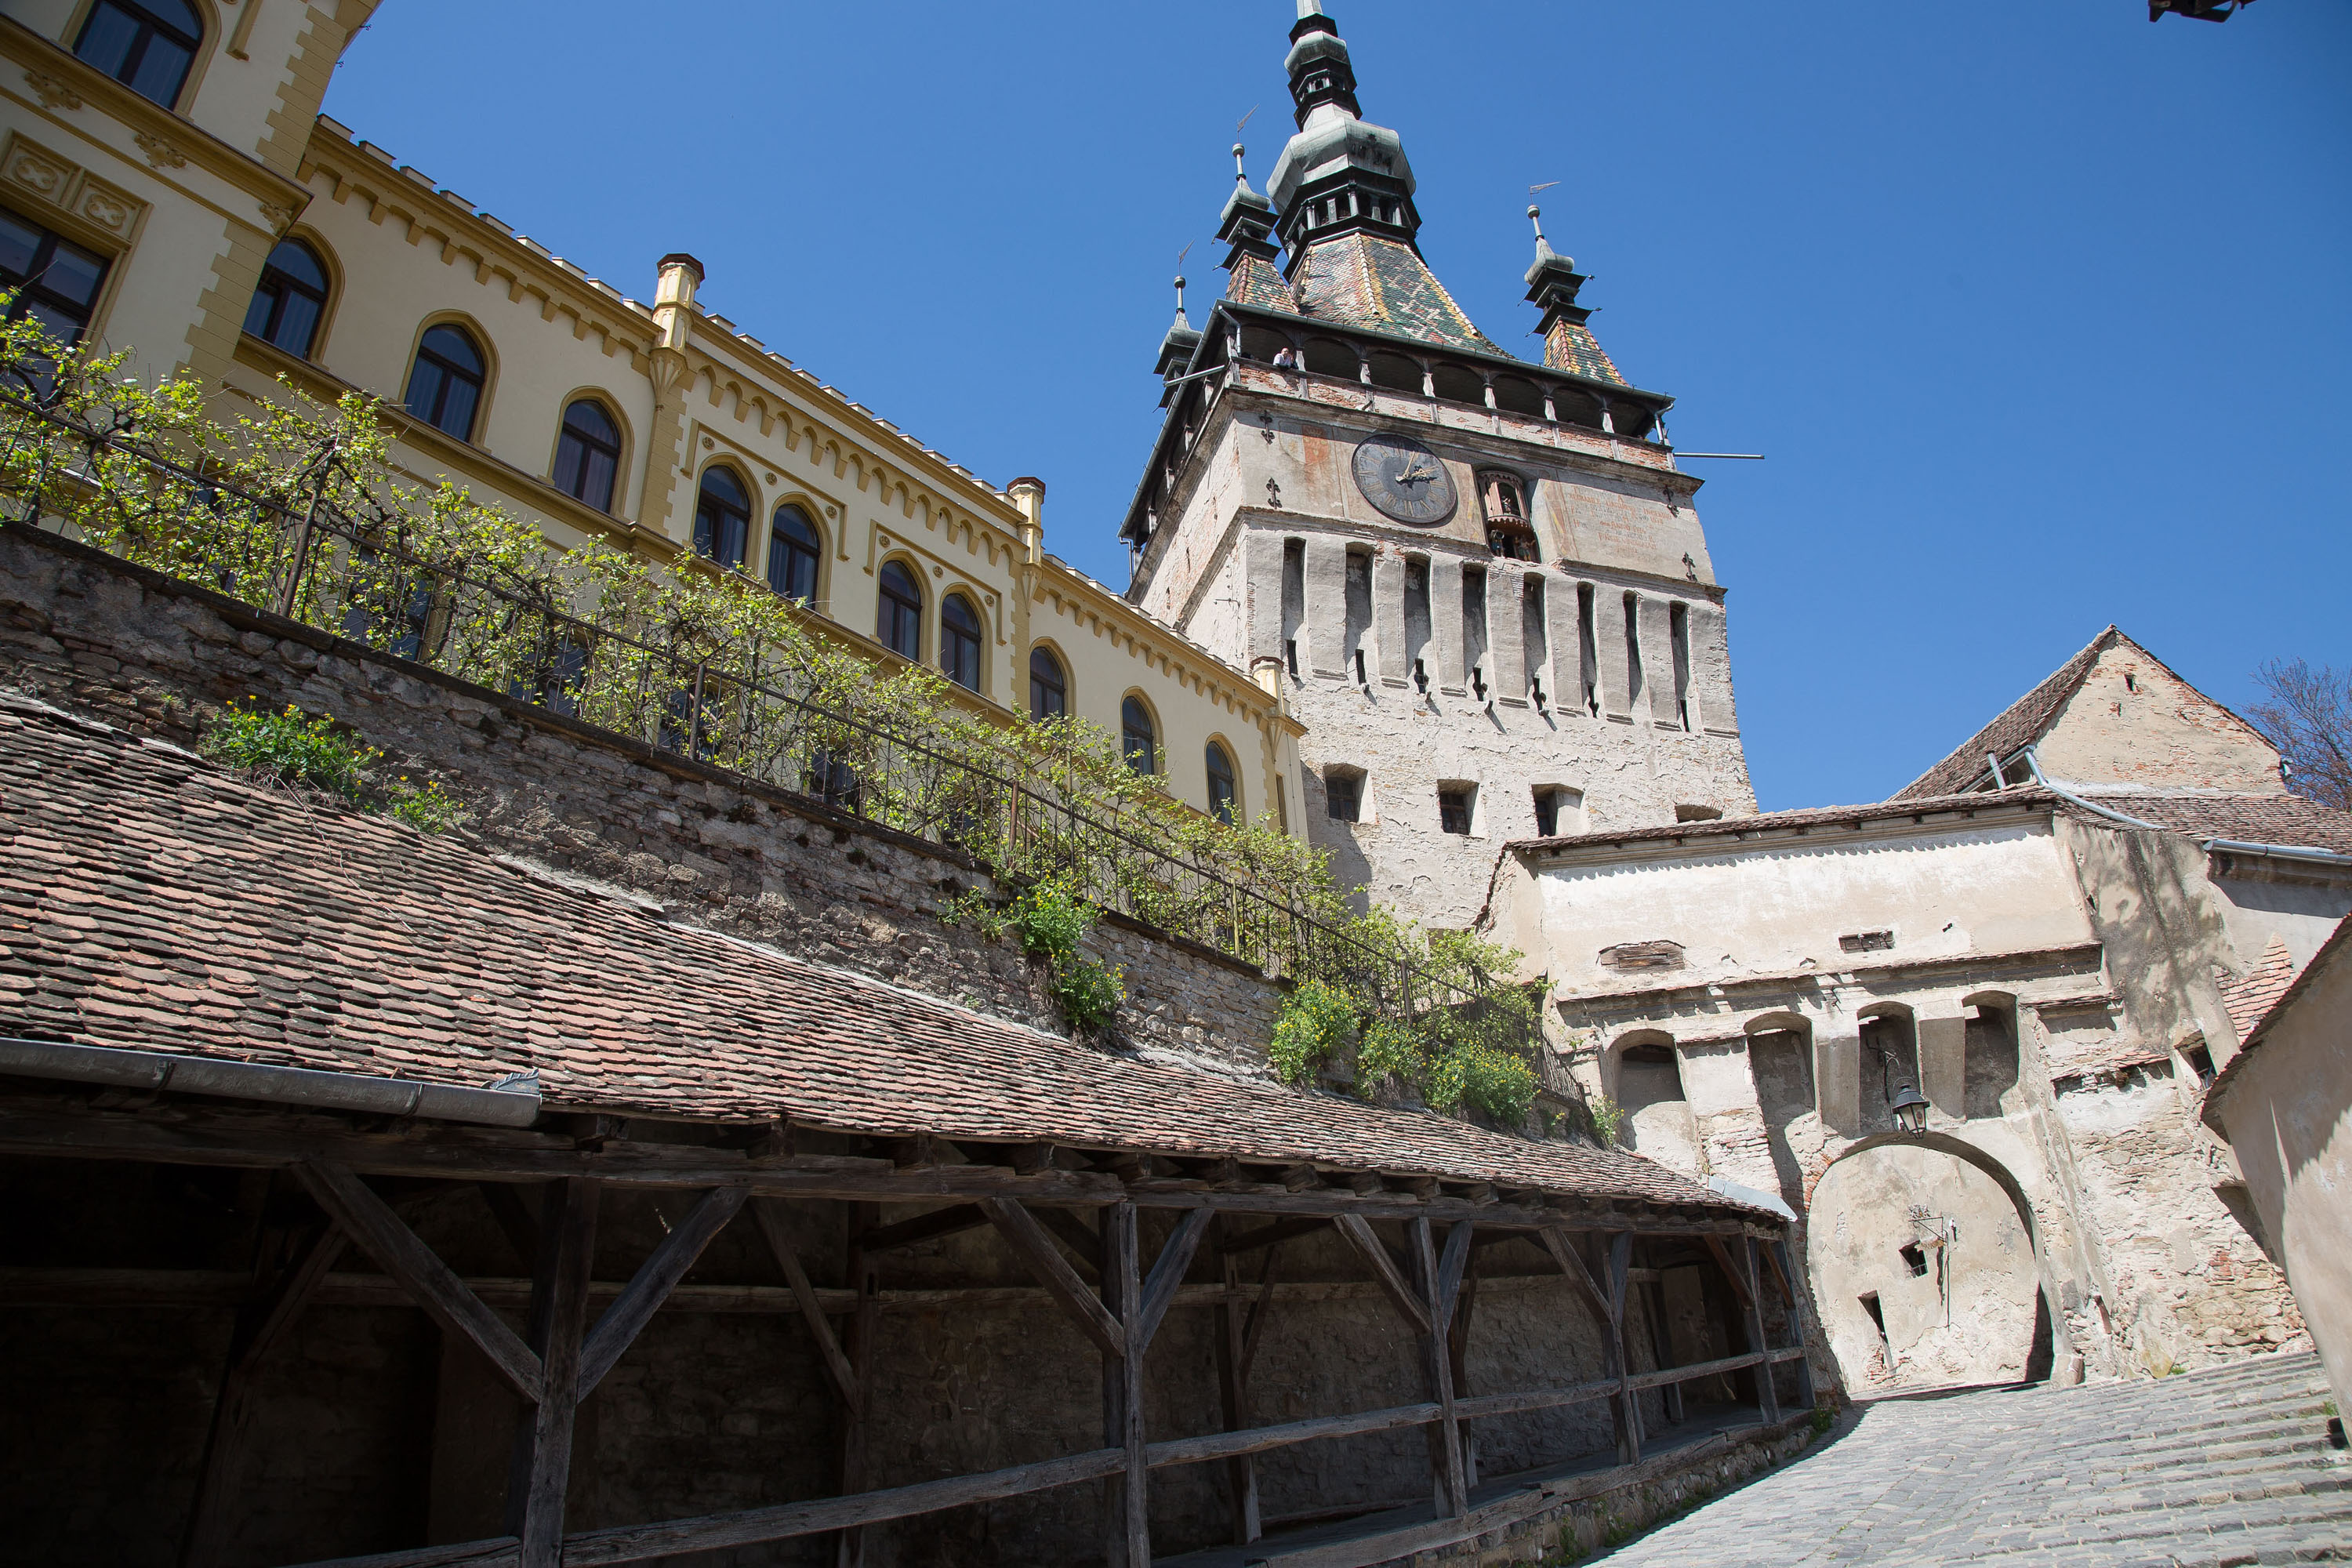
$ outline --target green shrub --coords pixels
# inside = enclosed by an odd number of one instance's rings
[[[1603,1147],[1617,1147],[1625,1120],[1625,1113],[1622,1108],[1604,1094],[1592,1097],[1587,1105],[1596,1135]]]
[[[383,753],[339,730],[331,717],[310,717],[293,704],[273,712],[249,698],[247,707],[229,703],[207,727],[200,747],[205,756],[228,766],[262,773],[289,784],[317,789],[367,811],[383,812],[423,832],[436,833],[455,825],[464,815],[460,803],[434,780],[418,788],[404,774],[382,786],[369,777]]]
[[[1294,986],[1282,1004],[1269,1047],[1270,1062],[1283,1080],[1297,1085],[1311,1084],[1323,1068],[1356,1041],[1358,1031],[1356,1005],[1346,994],[1320,981],[1309,979]]]
[[[201,747],[205,754],[229,766],[263,773],[288,783],[308,785],[358,804],[363,795],[365,773],[383,754],[340,732],[331,717],[310,718],[291,703],[275,713],[260,707],[256,698],[247,708],[230,703],[206,729]]]
[[[1048,989],[1066,1023],[1083,1034],[1098,1034],[1109,1025],[1125,997],[1122,972],[1081,958],[1055,963]]]

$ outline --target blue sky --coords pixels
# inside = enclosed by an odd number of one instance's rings
[[[1879,798],[1903,785],[2113,620],[2216,698],[2242,706],[2266,658],[2352,665],[2352,6],[2336,0],[2261,0],[2224,26],[2147,17],[2139,0],[1961,6],[1864,0],[1517,5],[1329,0],[1355,58],[1366,117],[1401,131],[1418,175],[1424,254],[1476,322],[1514,353],[1538,353],[1519,279],[1533,244],[1522,212],[1537,182],[1550,238],[1593,274],[1594,330],[1632,380],[1680,399],[1670,425],[1684,448],[1766,452],[1765,463],[1707,463],[1699,505],[1729,601],[1741,725],[1765,809]],[[1151,367],[1181,250],[1196,295],[1223,287],[1213,231],[1239,117],[1259,189],[1291,125],[1280,63],[1294,7],[1281,0],[1160,5],[700,3],[390,0],[348,52],[326,108],[362,136],[640,299],[663,252],[688,249],[709,267],[704,303],[983,477],[1046,479],[1049,547],[1116,586],[1127,580],[1117,528],[1158,424]]]

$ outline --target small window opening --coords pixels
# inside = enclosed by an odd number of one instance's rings
[[[1628,673],[1628,710],[1636,711],[1645,691],[1645,685],[1639,631],[1639,601],[1636,595],[1628,592],[1623,596],[1625,649]]]
[[[1475,790],[1472,786],[1441,786],[1438,793],[1442,831],[1449,835],[1468,836],[1472,832]]]
[[[1416,689],[1425,697],[1430,687],[1424,659],[1416,658],[1413,662],[1413,679]]]
[[[1353,655],[1354,676],[1355,681],[1360,687],[1369,688],[1369,679],[1364,651],[1360,647]]]
[[[2182,1054],[2200,1083],[2210,1082],[2216,1075],[2209,1046],[2200,1043],[2186,1048]]]
[[[1328,816],[1331,820],[1351,823],[1361,821],[1363,773],[1351,769],[1332,768],[1326,770],[1324,779]]]
[[[1299,678],[1299,668],[1297,641],[1295,637],[1285,639],[1285,660],[1287,672],[1294,679]]]
[[[1687,732],[1694,728],[1690,695],[1690,656],[1687,606],[1677,603],[1669,608],[1669,624],[1677,726]]]
[[[1559,831],[1559,801],[1554,792],[1539,788],[1534,795],[1535,818],[1538,836],[1546,837],[1556,837]]]
[[[1898,1249],[1899,1255],[1913,1277],[1917,1278],[1925,1277],[1928,1271],[1927,1260],[1921,1246],[1915,1242],[1904,1246]]]
[[[1598,692],[1598,662],[1596,623],[1595,587],[1589,583],[1578,586],[1579,655],[1581,676],[1581,697],[1588,714],[1597,718],[1601,711]]]
[[[2126,672],[2124,679],[2127,692],[2136,695],[2137,691],[2136,675],[2130,672]]]

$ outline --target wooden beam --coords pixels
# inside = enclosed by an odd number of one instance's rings
[[[1164,1246],[1142,1288],[1139,1307],[1128,1336],[1132,1354],[1139,1359],[1146,1352],[1180,1289],[1203,1236],[1216,1217],[1215,1211],[1204,1208],[1188,1212]]]
[[[1198,1181],[1141,1176],[1129,1186],[1109,1173],[1045,1168],[1025,1174],[1005,1167],[951,1164],[898,1169],[885,1159],[835,1155],[767,1155],[740,1150],[606,1136],[588,1147],[562,1133],[432,1123],[374,1131],[342,1114],[230,1105],[174,1104],[168,1121],[137,1109],[74,1107],[53,1092],[0,1093],[0,1152],[66,1158],[124,1159],[233,1168],[278,1167],[321,1160],[369,1175],[533,1183],[567,1176],[592,1176],[612,1185],[695,1189],[744,1184],[763,1194],[806,1198],[903,1203],[1000,1196],[1032,1205],[1090,1207],[1128,1200],[1147,1207],[1212,1207],[1281,1218],[1354,1213],[1371,1218],[1475,1219],[1484,1226],[1535,1228],[1549,1225],[1651,1234],[1780,1237],[1781,1227],[1731,1217],[1709,1218],[1633,1210],[1590,1211],[1578,1200],[1522,1192],[1518,1201],[1486,1205],[1464,1196],[1421,1197],[1386,1190],[1361,1194],[1328,1186],[1293,1193],[1276,1181],[1229,1193]]]
[[[814,1338],[844,1401],[854,1413],[862,1409],[863,1394],[855,1369],[835,1335],[824,1306],[801,1263],[773,1206],[776,1200],[759,1199],[751,1205],[753,1217],[771,1253],[784,1274]]]
[[[1654,1365],[1661,1370],[1674,1365],[1670,1327],[1666,1320],[1663,1280],[1646,1287],[1646,1294],[1640,1294],[1643,1288],[1637,1280],[1634,1287],[1636,1299],[1642,1301],[1650,1324]],[[1679,1384],[1663,1384],[1663,1397],[1666,1419],[1671,1424],[1678,1424],[1685,1418],[1685,1409]]]
[[[1030,1210],[1049,1233],[1062,1242],[1073,1265],[1090,1286],[1098,1282],[1098,1257],[1100,1243],[1097,1232],[1078,1212],[1065,1208],[1036,1207]]]
[[[1575,1292],[1585,1300],[1604,1333],[1615,1329],[1618,1318],[1609,1297],[1593,1276],[1570,1235],[1558,1228],[1548,1228],[1538,1234],[1542,1245],[1569,1280]]]
[[[1245,1380],[1252,1367],[1264,1328],[1270,1316],[1270,1308],[1276,1293],[1276,1279],[1280,1246],[1276,1244],[1266,1248],[1255,1300],[1252,1303],[1243,1335],[1241,1374]]]
[[[1302,1443],[1428,1425],[1439,1419],[1443,1407],[1433,1402],[1380,1410],[1300,1420],[1239,1432],[1220,1433],[1150,1444],[1150,1463],[1156,1468],[1244,1458]]]
[[[470,1341],[526,1400],[538,1404],[543,1391],[541,1362],[506,1323],[467,1289],[455,1273],[418,1238],[389,1206],[348,1169],[322,1162],[306,1162],[296,1166],[296,1173],[320,1206],[445,1330]]]
[[[1629,1386],[1637,1391],[1675,1383],[1683,1383],[1759,1366],[1766,1363],[1773,1352],[1749,1352],[1737,1355],[1631,1375],[1626,1381]]]
[[[593,1391],[637,1336],[679,1279],[689,1270],[706,1247],[742,1208],[751,1195],[749,1187],[738,1185],[713,1188],[704,1194],[641,1265],[620,1297],[600,1317],[582,1350],[579,1374],[583,1399]]]
[[[215,1405],[182,1555],[184,1568],[214,1568],[226,1547],[232,1504],[236,1497],[253,1419],[252,1387],[261,1363],[290,1331],[350,1241],[345,1233],[330,1224],[317,1230],[278,1277],[268,1299],[242,1314]]]
[[[1471,1221],[1458,1221],[1450,1227],[1442,1258],[1438,1260],[1432,1305],[1441,1334],[1450,1330],[1456,1299],[1460,1291],[1468,1262],[1475,1227]]]
[[[1043,1225],[1025,1207],[1006,1198],[986,1198],[980,1201],[983,1211],[1034,1275],[1107,1355],[1124,1358],[1127,1353],[1127,1337],[1122,1324],[1107,1310],[1058,1251]]]
[[[1457,1408],[1464,1404],[1469,1386],[1467,1353],[1470,1329],[1476,1300],[1478,1279],[1477,1255],[1474,1248],[1466,1248],[1466,1268],[1445,1338]],[[1465,1482],[1474,1490],[1479,1484],[1478,1436],[1465,1430],[1463,1442]]]
[[[537,1230],[541,1242],[529,1327],[530,1347],[544,1368],[543,1395],[518,1425],[506,1509],[506,1529],[519,1539],[518,1561],[521,1568],[559,1568],[578,1405],[587,1390],[580,1373],[600,1197],[599,1184],[592,1179],[572,1178],[548,1185]]]
[[[1397,1267],[1396,1262],[1366,1219],[1357,1215],[1345,1215],[1337,1219],[1338,1227],[1372,1268],[1373,1276],[1396,1308],[1418,1333],[1428,1334],[1432,1327],[1426,1309]]]
[[[1743,1268],[1737,1263],[1730,1248],[1722,1237],[1708,1236],[1704,1240],[1728,1281],[1741,1308],[1746,1310],[1753,1310],[1755,1304],[1755,1291]]]
[[[1407,1222],[1409,1256],[1417,1289],[1427,1308],[1420,1342],[1424,1379],[1441,1415],[1428,1429],[1433,1470],[1441,1512],[1452,1517],[1467,1512],[1467,1482],[1445,1331],[1452,1304],[1440,1295],[1441,1275],[1429,1222],[1424,1218]],[[1466,1258],[1469,1226],[1458,1226],[1458,1257]]]
[[[946,1207],[877,1229],[861,1237],[860,1246],[870,1255],[918,1244],[988,1225],[988,1218],[975,1203]]]
[[[1234,1253],[1274,1245],[1283,1241],[1312,1234],[1326,1228],[1331,1221],[1325,1217],[1282,1220],[1258,1226],[1245,1232],[1223,1237],[1218,1244],[1220,1252]]]

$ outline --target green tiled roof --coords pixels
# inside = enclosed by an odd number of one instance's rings
[[[1476,329],[1413,249],[1399,242],[1362,233],[1351,233],[1308,247],[1297,275],[1297,298],[1304,315],[1418,339],[1433,344],[1500,355],[1504,352]]]
[[[1255,256],[1244,255],[1237,258],[1231,272],[1225,298],[1235,302],[1295,313],[1297,308],[1277,268],[1270,262]]]

